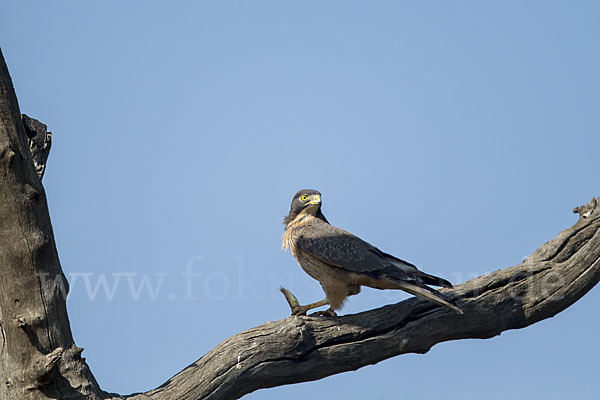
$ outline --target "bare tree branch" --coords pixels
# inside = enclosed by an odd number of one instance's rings
[[[417,298],[358,314],[332,318],[298,316],[264,324],[232,336],[158,388],[148,392],[124,396],[105,393],[100,389],[72,338],[65,305],[66,283],[59,263],[39,168],[35,166],[6,65],[0,53],[0,378],[0,398],[8,400],[19,399],[161,399],[165,400],[234,399],[258,389],[318,379],[341,372],[353,370],[402,354],[426,352],[437,343],[468,338],[489,338],[509,329],[522,328],[552,316],[573,304],[600,281],[600,212],[597,199],[575,209],[581,216],[578,222],[541,247],[521,264],[474,279],[444,292],[456,298],[465,314],[459,315]]]
[[[338,373],[354,370],[399,355],[409,353],[426,353],[434,345],[445,341],[473,338],[491,338],[506,330],[522,328],[555,315],[575,302],[600,280],[600,218],[595,199],[579,211],[583,217],[572,227],[541,247],[521,264],[474,279],[444,292],[455,296],[465,315],[453,313],[423,300],[415,298],[367,312],[335,318],[307,317],[294,317],[267,323],[229,338],[199,360],[158,388],[133,399],[149,397],[153,399],[232,399],[261,388],[315,380]]]

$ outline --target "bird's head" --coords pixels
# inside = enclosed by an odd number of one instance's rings
[[[289,214],[284,219],[284,225],[287,225],[297,217],[302,214],[308,214],[319,217],[326,221],[326,220],[321,211],[321,194],[319,191],[310,189],[304,189],[297,192],[294,196],[291,203]]]

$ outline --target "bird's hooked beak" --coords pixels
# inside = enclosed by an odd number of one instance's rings
[[[311,196],[311,200],[306,204],[313,205],[320,205],[321,201],[320,195],[319,195],[316,194]]]

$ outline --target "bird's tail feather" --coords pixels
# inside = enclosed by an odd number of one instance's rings
[[[418,274],[415,274],[424,284],[438,286],[448,288],[452,288],[453,286],[450,282],[442,278],[432,275],[426,273],[418,270]]]
[[[420,286],[413,283],[401,280],[395,279],[392,281],[397,285],[399,289],[414,295],[431,301],[448,308],[460,314],[463,314],[463,312],[454,301],[453,301],[434,289],[424,285]]]
[[[407,262],[396,258],[386,253],[382,253],[390,259],[392,264],[398,269],[404,273],[412,275],[419,281],[426,285],[440,286],[447,288],[452,288],[453,286],[450,282],[440,277],[435,276],[424,272],[419,270],[416,266]],[[393,271],[387,270],[388,274],[394,276]]]

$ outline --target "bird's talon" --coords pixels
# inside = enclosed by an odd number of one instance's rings
[[[337,314],[332,310],[326,310],[324,311],[318,311],[310,315],[318,316],[329,317],[337,317]]]
[[[302,315],[306,315],[308,308],[304,306],[296,306],[292,308],[292,312],[291,315],[294,316]]]

